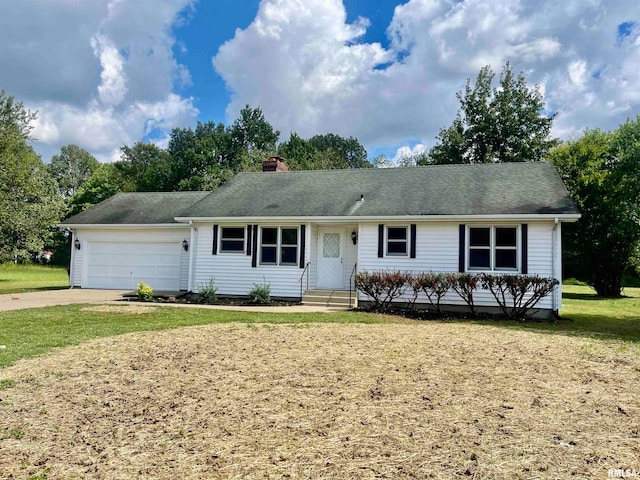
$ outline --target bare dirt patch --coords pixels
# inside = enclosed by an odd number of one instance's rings
[[[153,312],[157,307],[154,307],[136,304],[118,305],[104,304],[106,305],[101,305],[85,307],[80,310],[83,311],[88,311],[108,313],[137,314],[145,314]]]
[[[530,478],[606,478],[608,468],[640,468],[639,408],[640,356],[636,346],[480,326],[431,322],[387,325],[214,325],[101,339],[1,370],[0,375],[16,384],[0,391],[0,478],[23,478],[48,470],[47,479],[76,478],[459,478],[505,479]]]

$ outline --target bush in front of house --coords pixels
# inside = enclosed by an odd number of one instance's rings
[[[213,304],[217,303],[217,291],[218,289],[215,285],[214,279],[210,278],[208,282],[199,285],[198,290],[198,303],[203,304]]]
[[[137,289],[137,296],[138,300],[143,301],[153,301],[153,291],[152,287],[148,285],[143,282],[139,282]]]
[[[372,310],[380,312],[388,311],[393,301],[403,295],[408,285],[407,273],[392,271],[369,272],[361,271],[356,274],[355,279],[355,288],[371,297],[373,301]]]
[[[474,293],[480,288],[490,291],[505,317],[519,319],[526,318],[540,300],[552,293],[559,282],[555,279],[536,276],[509,274],[489,274],[413,272],[375,271],[361,271],[355,275],[355,286],[357,290],[366,294],[372,301],[371,310],[381,312],[388,311],[392,306],[392,302],[402,296],[408,288],[413,293],[408,302],[409,309],[414,310],[417,299],[421,293],[425,295],[431,306],[438,313],[442,313],[441,304],[445,295],[452,289],[465,302],[472,316],[477,314],[474,298]]]
[[[271,288],[269,283],[264,282],[261,284],[255,284],[252,290],[248,294],[251,303],[265,305],[271,303]]]
[[[458,294],[461,299],[463,299],[469,308],[472,315],[476,314],[473,294],[479,285],[479,276],[474,274],[462,273],[451,273],[446,275],[451,284],[451,288]]]
[[[441,314],[441,300],[452,287],[450,278],[444,273],[425,272],[421,273],[406,273],[408,287],[413,291],[413,295],[410,301],[410,308],[414,308],[415,303],[420,293],[424,293],[433,309],[437,312]]]
[[[552,293],[554,289],[559,283],[557,279],[534,276],[524,276],[511,274],[495,275],[483,273],[480,277],[480,281],[482,288],[489,290],[493,295],[502,311],[507,317],[517,319],[525,318],[530,310],[532,310],[541,299]]]

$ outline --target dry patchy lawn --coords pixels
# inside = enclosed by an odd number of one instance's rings
[[[125,478],[439,478],[517,479],[522,478],[607,478],[608,468],[640,468],[639,407],[640,357],[637,345],[465,324],[406,322],[402,324],[210,325],[168,331],[136,333],[92,341],[40,358],[23,361],[0,371],[0,478]]]

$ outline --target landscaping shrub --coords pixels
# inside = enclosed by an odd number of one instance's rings
[[[427,273],[411,273],[407,274],[407,281],[408,285],[413,291],[413,296],[410,304],[412,308],[420,292],[424,293],[435,311],[441,314],[441,300],[451,288],[451,282],[448,276],[442,273],[437,273],[429,272]]]
[[[205,304],[213,304],[217,303],[217,292],[218,288],[214,284],[214,279],[210,278],[208,282],[203,284],[199,285],[198,290],[198,303]]]
[[[153,291],[152,287],[142,282],[140,282],[137,287],[137,296],[138,300],[143,301],[153,301]]]
[[[373,302],[372,310],[382,312],[387,311],[393,301],[403,295],[407,287],[407,274],[400,272],[387,272],[383,271],[375,272],[360,271],[355,275],[355,288],[372,298]]]
[[[371,298],[373,303],[371,310],[382,312],[388,311],[393,301],[403,295],[407,288],[411,288],[412,296],[408,303],[410,309],[414,309],[419,293],[424,293],[433,309],[438,313],[442,313],[441,302],[449,290],[453,289],[467,305],[472,315],[477,314],[474,299],[474,293],[479,287],[491,292],[503,314],[510,318],[525,318],[540,300],[551,293],[559,283],[556,279],[512,274],[471,274],[467,273],[397,272],[376,271],[372,272],[361,271],[355,275],[355,288]]]
[[[517,319],[526,318],[529,310],[533,309],[540,300],[550,294],[559,283],[555,278],[545,278],[537,276],[529,276],[510,274],[495,275],[483,273],[480,280],[482,288],[489,290],[493,295],[502,311],[506,316]]]
[[[271,291],[270,284],[265,282],[261,284],[255,284],[252,290],[248,293],[251,303],[260,304],[271,304],[271,299],[270,295]]]
[[[463,299],[469,308],[472,315],[476,314],[473,296],[473,292],[478,288],[479,280],[478,275],[463,273],[451,273],[446,275],[447,280],[451,283],[451,288]]]

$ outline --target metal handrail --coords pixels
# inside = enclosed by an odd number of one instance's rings
[[[309,278],[308,271],[311,264],[311,262],[307,262],[300,277],[300,303],[302,303],[303,291],[303,281],[305,274],[306,272],[307,274],[307,291],[309,288]]]
[[[357,263],[356,261],[352,270],[349,281],[349,304],[350,308],[352,306],[351,302],[352,296],[352,281],[354,276],[356,272],[357,267]]]

